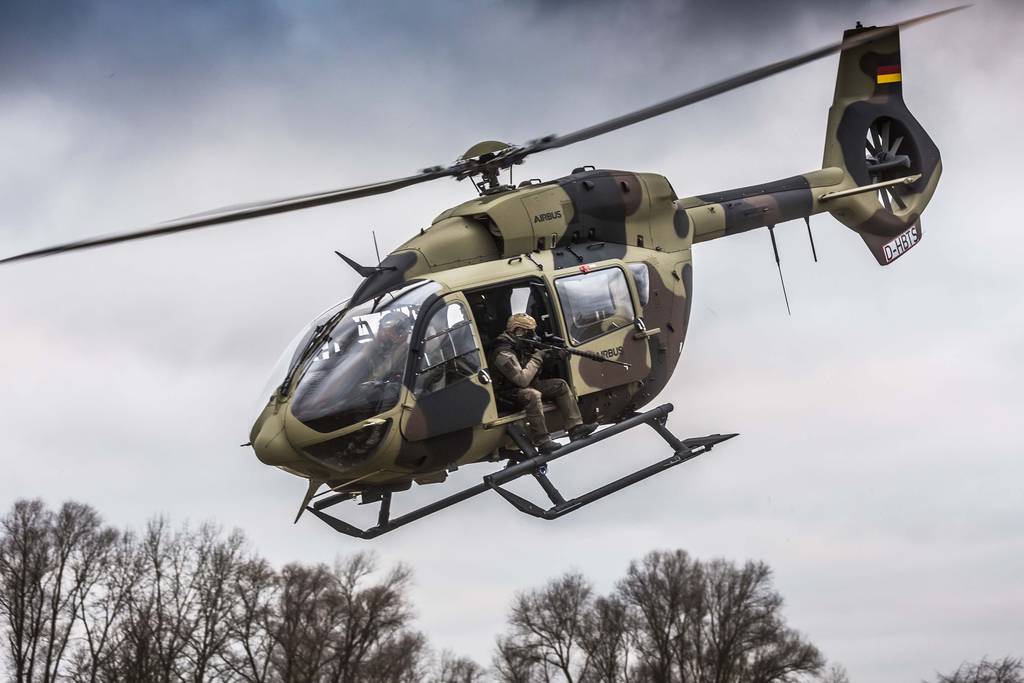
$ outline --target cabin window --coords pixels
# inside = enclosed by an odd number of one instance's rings
[[[646,307],[649,301],[650,287],[650,275],[649,266],[645,263],[627,264],[633,276],[637,291],[639,302],[642,307]]]
[[[623,271],[617,268],[604,269],[558,279],[555,283],[570,337],[574,344],[583,343],[609,332],[633,324],[635,314],[628,286]]]
[[[471,322],[462,303],[452,301],[435,312],[429,320],[425,331],[416,373],[414,392],[416,396],[425,396],[474,376],[480,369],[479,350],[473,334]]]

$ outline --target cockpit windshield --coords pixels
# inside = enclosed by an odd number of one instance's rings
[[[436,282],[416,282],[404,288],[359,305],[346,312],[335,324],[328,337],[309,361],[294,393],[292,414],[303,423],[320,432],[334,431],[393,408],[397,404],[409,349],[409,342],[414,323],[425,300],[441,288]]]
[[[287,375],[298,362],[303,350],[306,348],[319,326],[324,324],[349,302],[345,300],[331,307],[319,315],[296,335],[280,355],[272,370],[268,379],[262,391],[259,395],[259,402],[254,413],[259,415],[284,381]]]

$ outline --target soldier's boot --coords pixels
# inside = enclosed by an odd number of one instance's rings
[[[595,421],[590,423],[582,423],[568,430],[570,441],[576,441],[584,438],[590,435],[597,429],[598,425]]]
[[[562,446],[558,443],[547,436],[544,439],[534,444],[536,448],[541,454],[550,454]]]

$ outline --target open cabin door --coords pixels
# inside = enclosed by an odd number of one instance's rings
[[[418,441],[471,428],[496,419],[497,415],[492,386],[479,334],[468,303],[462,293],[456,292],[443,297],[426,312],[426,322],[413,345],[411,391],[404,407],[401,427],[403,435],[408,441]]]

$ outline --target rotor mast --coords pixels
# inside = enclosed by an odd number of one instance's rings
[[[501,171],[516,164],[521,164],[525,156],[523,147],[495,140],[490,140],[477,143],[460,156],[456,163],[456,167],[461,167],[455,177],[459,180],[470,177],[480,196],[490,195],[511,190],[515,187],[501,183],[499,176]]]

